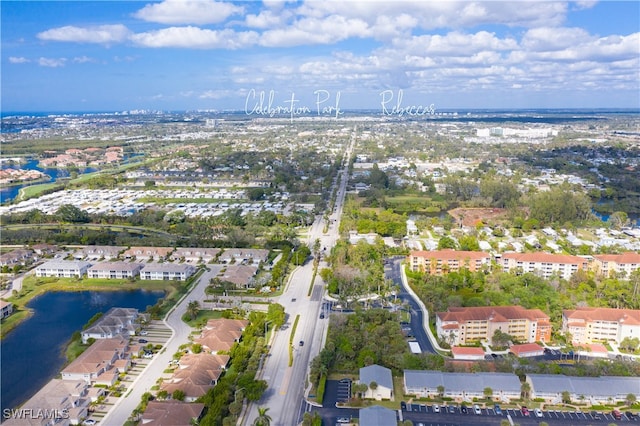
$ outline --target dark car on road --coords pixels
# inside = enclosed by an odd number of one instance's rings
[[[148,340],[144,339],[139,339],[138,342],[140,343],[144,343],[142,344],[147,343],[148,343]]]

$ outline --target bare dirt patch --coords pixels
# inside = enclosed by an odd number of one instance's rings
[[[462,223],[463,226],[474,226],[481,222],[486,224],[499,221],[505,219],[507,213],[506,209],[494,208],[457,208],[447,212],[454,218],[454,219],[457,224]]]

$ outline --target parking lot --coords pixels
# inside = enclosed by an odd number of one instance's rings
[[[504,418],[510,417],[514,422],[522,424],[537,424],[542,421],[550,425],[557,424],[592,424],[596,423],[613,424],[628,422],[640,422],[640,416],[627,412],[620,413],[621,419],[615,419],[611,412],[593,411],[586,411],[534,410],[533,408],[523,409],[506,408],[480,407],[476,415],[474,411],[474,404],[450,405],[421,404],[401,402],[401,408],[405,419],[413,420],[415,422],[424,422],[428,424],[437,419],[439,424],[443,420],[452,424],[485,424],[481,417]],[[447,416],[450,420],[444,420]]]

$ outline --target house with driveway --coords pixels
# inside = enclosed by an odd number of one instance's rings
[[[170,378],[164,380],[160,389],[167,391],[170,395],[178,389],[184,392],[186,402],[192,402],[207,393],[208,390],[217,384],[218,380],[226,368],[230,358],[228,355],[216,355],[202,352],[198,354],[185,354],[180,358],[178,366]]]
[[[108,339],[97,340],[79,356],[61,371],[62,380],[83,380],[90,384],[99,384],[110,386],[116,382],[119,373],[127,371],[130,365],[128,347],[128,340],[121,337]]]
[[[133,308],[125,308],[113,307],[81,333],[83,343],[85,343],[91,338],[98,340],[103,339],[109,339],[121,336],[127,338],[131,335],[135,335],[138,328],[140,320],[147,314],[139,314],[138,310]]]

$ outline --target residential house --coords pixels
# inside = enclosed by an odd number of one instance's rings
[[[266,262],[268,259],[269,250],[263,249],[237,249],[232,248],[226,249],[219,255],[219,261],[223,263],[228,263],[232,262],[239,263],[243,262],[248,263],[258,264]]]
[[[132,247],[124,251],[122,255],[124,259],[128,260],[135,259],[138,261],[155,261],[166,260],[168,255],[173,251],[173,248],[167,247]]]
[[[230,359],[228,355],[216,355],[208,353],[200,353],[198,354],[186,354],[181,357],[178,368],[174,372],[171,377],[163,381],[161,388],[171,394],[176,390],[180,390],[184,392],[186,402],[192,402],[202,396],[211,388],[216,385],[219,378],[226,367]]]
[[[36,244],[31,246],[32,250],[39,256],[41,257],[45,256],[52,255],[58,251],[58,246],[49,244],[43,244]]]
[[[146,409],[142,415],[140,424],[146,426],[169,426],[197,424],[203,414],[204,404],[200,403],[188,403],[176,401],[149,401]]]
[[[35,271],[37,277],[58,277],[60,278],[83,277],[92,263],[82,261],[51,260],[37,267]]]
[[[367,390],[364,394],[364,398],[370,399],[381,400],[385,399],[389,400],[393,399],[393,382],[391,370],[385,367],[374,364],[359,369],[359,382],[368,386]]]
[[[585,402],[593,405],[598,404],[609,405],[625,401],[628,394],[640,395],[640,377],[619,377],[615,376],[583,377],[549,374],[527,374],[526,381],[530,386],[530,399],[542,399],[549,404],[558,404],[562,402],[563,392],[569,392],[570,400],[576,402]]]
[[[252,265],[234,264],[230,264],[223,270],[218,278],[222,281],[230,282],[234,284],[239,288],[247,288],[252,286],[253,280],[258,270],[257,266]]]
[[[588,266],[588,259],[578,256],[537,252],[529,253],[503,253],[501,259],[501,265],[505,272],[514,272],[519,274],[526,273],[535,273],[545,278],[549,278],[556,275],[564,279],[570,279],[573,274],[579,270],[586,270]]]
[[[138,327],[138,323],[141,317],[137,309],[131,308],[124,308],[114,307],[87,328],[81,332],[83,343],[87,343],[88,339],[92,338],[97,340],[102,339],[110,339],[119,336],[128,337],[135,334]]]
[[[231,319],[222,318],[218,319],[210,319],[201,332],[200,336],[194,339],[195,343],[201,344],[204,350],[211,353],[216,353],[222,351],[229,351],[236,342],[239,342],[243,331],[249,323],[247,320]]]
[[[221,249],[215,248],[178,248],[171,254],[170,258],[174,261],[179,261],[183,260],[189,263],[212,263],[217,257],[221,251]]]
[[[437,397],[441,395],[447,398],[452,398],[457,401],[471,401],[475,398],[485,398],[484,390],[489,387],[493,392],[492,397],[496,400],[507,402],[511,400],[520,398],[521,384],[517,375],[510,373],[453,373],[429,370],[404,370],[404,386],[405,394],[414,395],[419,398]]]
[[[0,255],[0,266],[6,266],[11,267],[17,265],[25,265],[32,261],[34,252],[28,249],[17,249]]]
[[[485,267],[490,267],[491,255],[485,252],[467,251],[460,251],[449,249],[444,250],[426,251],[415,251],[411,252],[408,258],[408,263],[410,270],[414,271],[427,272],[434,275],[439,275],[463,269],[471,271],[478,271]]]
[[[88,384],[83,380],[69,380],[53,379],[45,385],[32,397],[20,407],[23,418],[3,418],[3,426],[68,426],[74,424],[79,424],[87,417],[90,400],[87,396]],[[42,413],[38,416],[34,415],[25,418],[25,410],[29,410],[33,413]]]
[[[376,405],[359,409],[359,414],[358,425],[363,426],[394,426],[398,424],[397,416],[395,411],[391,409]]]
[[[122,252],[127,248],[122,246],[104,246],[90,245],[83,248],[77,250],[74,255],[74,258],[81,260],[100,260],[98,259],[110,260],[117,259],[121,252]]]
[[[0,300],[0,319],[4,319],[11,315],[13,312],[13,304],[4,300]]]
[[[492,341],[494,333],[498,330],[511,336],[519,341],[530,343],[538,341],[547,342],[551,339],[551,325],[549,316],[538,309],[526,309],[520,306],[487,306],[485,307],[450,307],[448,311],[436,313],[436,328],[438,337],[452,345],[464,345],[472,342],[483,341]]]
[[[129,366],[129,362],[119,363],[122,370],[117,369],[114,364],[119,360],[127,360],[128,348],[128,341],[124,338],[119,337],[107,339],[97,340],[90,346],[79,356],[61,371],[62,380],[83,380],[90,384],[103,384],[109,386],[114,384],[119,372],[126,372]]]
[[[117,279],[133,278],[139,275],[141,268],[142,270],[143,265],[138,263],[124,262],[101,262],[90,267],[87,271],[87,277],[90,278]]]
[[[602,254],[593,256],[592,268],[598,274],[605,277],[608,277],[614,274],[619,277],[629,278],[632,273],[640,268],[640,253],[627,252],[622,254]]]
[[[570,333],[572,337],[572,342],[577,345],[588,343],[603,342],[614,342],[618,344],[627,337],[632,338],[640,338],[640,310],[607,308],[595,307],[580,307],[573,310],[564,310],[562,317],[562,331]]]
[[[156,263],[155,263],[153,264],[146,264],[140,272],[140,278],[143,280],[173,280],[184,281],[194,274],[196,270],[194,266],[187,264]]]

